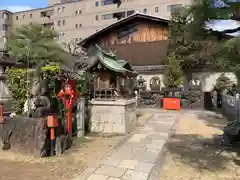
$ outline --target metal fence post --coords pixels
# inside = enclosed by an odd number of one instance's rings
[[[77,117],[77,137],[83,137],[85,134],[85,109],[86,111],[85,102],[85,98],[82,97],[78,99],[77,112],[76,119]]]
[[[235,101],[236,107],[236,112],[237,110],[236,115],[237,116],[236,119],[238,122],[239,120],[239,106],[240,108],[239,103],[239,94],[236,94],[236,103]]]

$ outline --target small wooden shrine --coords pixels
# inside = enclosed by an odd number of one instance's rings
[[[90,124],[90,128],[91,132],[118,133],[128,133],[132,131],[136,126],[136,100],[134,91],[135,83],[135,78],[137,73],[132,71],[130,64],[124,60],[117,60],[116,56],[111,52],[106,52],[97,46],[97,53],[91,57],[89,57],[89,61],[92,61],[87,70],[89,72],[93,75],[93,79],[92,98],[89,104],[91,111]]]
[[[92,65],[88,68],[88,72],[90,72],[93,76],[93,87],[92,94],[93,99],[98,100],[104,100],[128,99],[133,97],[134,96],[134,92],[135,78],[138,74],[132,70],[131,66],[127,61],[123,60],[117,60],[116,56],[111,52],[107,52],[103,50],[98,47],[100,52],[95,59],[95,62],[91,64]]]

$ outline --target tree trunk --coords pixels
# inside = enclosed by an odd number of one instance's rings
[[[190,80],[192,80],[192,73],[188,73],[190,72],[186,73],[185,72],[184,81],[184,91],[187,92],[188,92],[190,88],[189,85]]]

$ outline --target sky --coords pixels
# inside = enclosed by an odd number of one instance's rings
[[[0,9],[6,9],[13,12],[22,11],[37,8],[47,7],[48,1],[49,0],[0,0]],[[240,25],[238,24],[234,21],[230,20],[226,20],[224,21],[213,21],[209,26],[214,30],[221,31],[226,29],[230,27],[233,28],[235,28]],[[220,5],[218,4],[216,4],[217,6],[222,6],[220,2]],[[240,0],[229,0],[232,1],[240,1]]]
[[[48,3],[48,0],[0,0],[0,9],[5,9],[15,12],[20,11],[27,10],[31,9],[36,8],[46,7]]]

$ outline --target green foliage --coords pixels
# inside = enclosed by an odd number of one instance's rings
[[[232,81],[227,77],[223,74],[221,74],[221,76],[217,79],[215,87],[215,89],[221,92],[229,88],[230,86],[231,84],[232,86]]]
[[[189,19],[189,9],[184,9],[186,10],[180,13],[176,13],[172,14],[172,18],[170,22],[170,33],[169,54],[174,53],[180,64],[179,64],[184,74],[188,74],[191,70],[196,69],[200,69],[206,67],[216,67],[217,63],[216,59],[216,55],[217,51],[216,51],[218,44],[217,42],[213,40],[211,41],[204,36],[192,36],[189,29],[191,22]]]
[[[168,56],[166,63],[167,67],[165,68],[164,77],[164,83],[166,87],[178,87],[178,86],[183,84],[183,74],[181,69],[179,60],[178,60],[174,54],[172,54]]]
[[[41,64],[46,64],[49,62],[63,61],[66,56],[62,47],[58,42],[57,39],[59,35],[58,34],[55,30],[48,28],[46,28],[39,24],[30,24],[26,25],[23,25],[19,27],[13,29],[8,39],[7,43],[7,47],[8,53],[10,57],[18,61],[20,61],[26,63],[29,59],[30,63]]]
[[[18,112],[21,112],[28,95],[30,95],[30,87],[34,71],[33,69],[23,69],[13,68],[8,70],[8,79],[7,84],[9,89],[12,93],[13,97],[16,101],[16,108]],[[56,96],[56,93],[59,92],[59,87],[57,87],[56,83],[59,72],[59,66],[47,66],[42,68],[43,75],[47,80],[48,78],[48,84],[50,89],[49,92],[49,96],[53,98],[53,100]]]
[[[208,0],[202,0],[200,1],[196,0],[194,4],[189,8],[189,14],[193,20],[188,27],[189,35],[190,33],[192,37],[200,34],[203,35],[208,36],[209,33],[213,33],[212,29],[206,29],[204,25],[211,23],[212,20],[224,20],[237,19],[235,15],[238,11],[239,13],[240,3],[238,2],[235,3],[232,1],[223,0],[227,7],[221,8],[217,8],[212,6],[212,1]],[[237,27],[233,27],[229,26],[218,35],[218,46],[214,49],[218,49],[217,58],[221,66],[229,68],[235,71],[239,71],[240,49],[239,50],[240,44],[240,37],[232,37],[228,40],[221,37],[227,33],[232,33],[240,31],[240,25]],[[208,37],[206,38],[211,41],[213,40]]]

